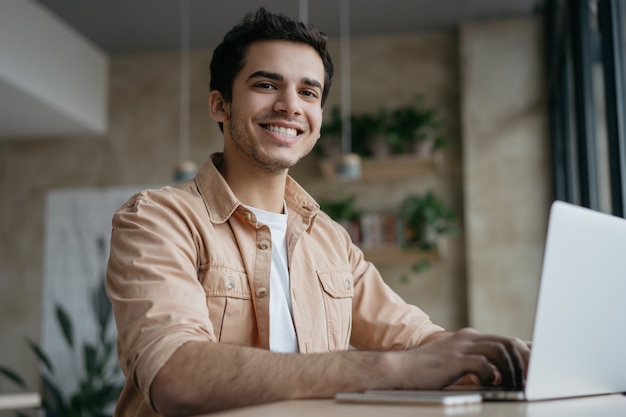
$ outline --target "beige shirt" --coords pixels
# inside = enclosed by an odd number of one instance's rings
[[[114,214],[110,256],[107,273],[107,291],[113,304],[118,333],[118,356],[127,381],[116,409],[115,416],[151,416],[150,386],[156,374],[178,347],[190,341],[206,341],[269,348],[269,285],[271,258],[271,238],[269,228],[257,222],[253,213],[242,206],[212,162],[222,155],[216,154],[204,164],[196,178],[178,186],[144,191],[132,197]],[[385,284],[376,268],[364,259],[362,251],[352,243],[346,231],[319,209],[318,204],[292,179],[288,177],[285,196],[289,216],[286,236],[294,323],[300,353],[344,351],[351,345],[358,349],[383,350],[413,347],[441,328],[432,324],[428,316],[418,308],[407,304]]]

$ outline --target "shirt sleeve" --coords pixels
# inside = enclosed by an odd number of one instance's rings
[[[353,321],[351,344],[359,349],[382,350],[391,350],[406,349],[419,346],[427,337],[445,329],[433,323],[428,315],[418,307],[407,303],[385,283],[376,267],[371,263],[365,260],[362,252],[356,245],[352,245],[351,252],[351,263],[354,276]]]
[[[209,318],[203,286],[198,282],[197,267],[198,249],[182,210],[168,206],[167,200],[159,201],[147,197],[145,192],[133,197],[114,214],[110,254],[106,278],[108,295],[113,305],[118,333],[118,353],[122,370],[150,405],[150,386],[159,369],[165,364],[177,348],[190,341],[216,341],[214,330]]]

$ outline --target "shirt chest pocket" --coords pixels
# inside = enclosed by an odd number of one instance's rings
[[[225,268],[209,268],[201,273],[200,280],[205,291],[209,317],[213,325],[216,336],[220,342],[253,346],[256,341],[256,324],[250,291],[246,274],[237,270]]]
[[[318,269],[317,274],[323,292],[323,296],[326,318],[328,337],[329,350],[332,351],[344,350],[348,349],[350,339],[352,323],[352,302],[354,293],[353,286],[353,277],[349,270],[337,270],[319,271]]]

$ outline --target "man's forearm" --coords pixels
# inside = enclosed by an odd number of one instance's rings
[[[369,389],[437,389],[457,382],[467,375],[474,375],[478,384],[491,385],[496,381],[508,388],[523,388],[525,371],[530,353],[528,347],[517,339],[481,334],[472,329],[463,329],[451,334],[439,333],[429,338],[419,348],[387,352],[366,352],[356,351],[310,354],[280,354],[254,348],[207,342],[191,342],[179,348],[158,373],[151,386],[151,396],[153,403],[161,415],[168,416],[198,415],[216,410],[294,398],[328,398],[339,392],[351,392]]]
[[[328,398],[339,392],[349,392],[378,387],[390,369],[384,354],[371,352],[352,352],[309,354],[280,354],[254,348],[206,342],[191,342],[178,349],[156,376],[151,389],[152,400],[159,413],[166,416],[176,416],[200,414],[216,410],[294,398]]]

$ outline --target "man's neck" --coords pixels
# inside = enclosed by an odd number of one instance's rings
[[[284,208],[285,187],[287,175],[287,171],[280,174],[271,174],[266,172],[259,168],[245,164],[239,164],[224,155],[218,169],[238,199],[244,204],[270,212],[282,213]]]

